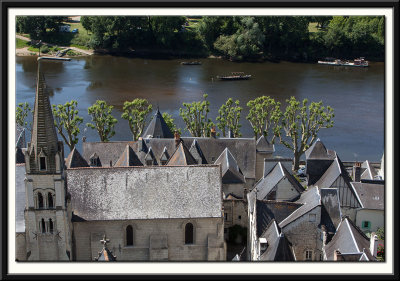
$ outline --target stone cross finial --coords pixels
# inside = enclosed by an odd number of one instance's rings
[[[104,245],[105,248],[106,246],[106,244],[111,240],[107,239],[106,240],[106,235],[104,235],[102,240],[99,241]]]

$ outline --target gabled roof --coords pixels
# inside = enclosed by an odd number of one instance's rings
[[[167,147],[164,147],[163,153],[161,155],[160,160],[167,161],[170,157],[168,152]]]
[[[104,248],[99,252],[99,256],[96,259],[96,261],[116,261],[116,258],[108,248],[106,248],[108,247]]]
[[[341,222],[339,227],[337,231],[330,242],[325,246],[325,253],[328,260],[334,260],[334,251],[337,250],[343,255],[346,254],[355,254],[364,253],[370,261],[376,259],[371,255],[370,248],[370,240],[349,218],[345,217]]]
[[[284,227],[291,223],[315,208],[321,205],[321,199],[319,191],[317,187],[310,187],[307,191],[302,193],[301,197],[295,202],[303,205],[301,207],[297,209],[282,221],[279,223],[279,227],[283,228]]]
[[[174,135],[170,130],[158,108],[155,114],[147,128],[143,134],[143,137],[146,138],[150,136],[153,138],[174,138]]]
[[[262,135],[263,136],[260,136],[256,143],[256,148],[258,152],[268,152],[273,153],[275,151],[274,146],[274,145],[269,143],[267,139]]]
[[[382,184],[376,184],[357,182],[351,182],[351,184],[354,188],[356,192],[362,203],[362,207],[366,209],[383,210],[384,210],[384,194],[385,186]]]
[[[337,188],[322,188],[320,190],[322,207],[321,212],[321,225],[325,225],[327,231],[331,233],[335,233],[337,228],[340,224],[342,215],[340,207],[339,194]]]
[[[189,151],[196,160],[197,160],[198,164],[207,164],[207,162],[206,158],[205,158],[203,153],[197,140],[198,139],[194,139],[190,148]]]
[[[306,160],[307,159],[332,159],[332,152],[326,149],[325,145],[322,142],[319,138],[305,151]]]
[[[137,147],[137,142],[133,141],[123,141],[119,142],[82,142],[82,155],[87,162],[90,163],[90,158],[95,152],[98,156],[104,167],[109,167],[110,160],[112,164],[116,163],[126,148],[127,144],[133,147]]]
[[[225,183],[242,183],[246,182],[244,176],[235,159],[227,147],[225,149],[218,158],[215,162],[214,164],[219,164],[221,165],[222,175],[222,182]]]
[[[278,162],[270,172],[263,178],[257,183],[254,189],[257,194],[257,199],[265,199],[268,195],[279,182],[285,178],[287,178],[292,186],[300,193],[301,193],[305,190],[301,185],[293,176],[282,164],[281,162]]]
[[[115,164],[114,166],[120,167],[121,166],[143,166],[142,162],[141,162],[136,154],[132,148],[127,144],[125,149],[118,160]]]
[[[314,185],[319,187],[322,188],[327,188],[331,187],[333,183],[337,180],[339,176],[344,175],[345,177],[347,173],[346,170],[342,170],[341,164],[340,166],[337,156],[335,159],[326,171],[322,176]]]
[[[73,168],[84,167],[89,167],[88,163],[87,162],[81,155],[76,148],[75,146],[74,148],[70,153],[67,158],[65,162],[67,169]]]
[[[361,168],[365,169],[365,170],[361,175],[361,179],[367,179],[374,180],[377,175],[377,173],[374,167],[372,167],[372,166],[368,160],[367,160],[362,163]]]
[[[182,140],[172,155],[167,163],[168,166],[185,165],[195,165],[198,163],[197,162],[183,143]]]
[[[144,159],[146,160],[144,161],[152,160],[154,165],[157,165],[158,163],[156,158],[151,147],[149,147],[148,151]]]
[[[286,237],[281,233],[279,229],[275,220],[273,219],[265,231],[259,238],[264,238],[268,241],[268,246],[265,252],[260,255],[260,260],[265,261],[296,261],[290,244]]]

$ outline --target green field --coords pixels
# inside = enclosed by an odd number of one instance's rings
[[[28,42],[28,41],[23,40],[18,38],[16,38],[16,48],[18,49],[28,47],[30,46]]]

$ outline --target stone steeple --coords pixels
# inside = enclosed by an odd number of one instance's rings
[[[154,116],[143,135],[144,138],[147,138],[149,136],[153,138],[174,138],[173,134],[170,130],[158,108]]]
[[[28,145],[28,152],[27,150],[29,161],[29,171],[32,173],[41,172],[54,173],[58,170],[60,170],[59,163],[57,163],[56,159],[62,157],[57,153],[62,151],[62,143],[58,142],[57,135],[50,103],[48,91],[44,76],[40,68],[40,61],[38,61],[38,70],[36,91],[33,118],[33,123],[31,141]]]

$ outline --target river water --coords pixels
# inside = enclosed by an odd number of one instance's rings
[[[85,129],[85,124],[90,121],[86,109],[97,100],[104,100],[115,107],[113,114],[119,121],[116,125],[116,133],[112,140],[131,140],[131,135],[127,121],[120,118],[124,101],[140,98],[146,98],[152,103],[155,110],[158,105],[161,112],[167,112],[173,115],[178,126],[183,128],[184,124],[178,112],[183,102],[201,101],[203,93],[207,93],[210,104],[210,117],[215,121],[220,106],[230,97],[239,100],[243,108],[241,120],[242,127],[241,131],[244,137],[253,137],[252,129],[245,117],[248,112],[246,103],[250,100],[263,95],[268,95],[283,103],[291,96],[301,99],[306,98],[310,101],[321,101],[335,109],[334,128],[320,130],[319,136],[327,147],[336,151],[343,161],[380,161],[384,148],[384,63],[371,63],[369,68],[349,68],[312,64],[283,62],[277,63],[236,63],[218,59],[201,59],[202,65],[185,66],[180,64],[181,60],[158,60],[105,56],[91,56],[78,58],[65,62],[43,61],[42,66],[48,86],[53,90],[50,100],[52,104],[62,104],[73,99],[77,100],[79,113],[84,119],[80,137],[87,135],[87,141],[99,141],[98,133],[89,128]],[[16,91],[17,103],[28,101],[32,107],[34,102],[37,65],[36,57],[16,57]],[[237,81],[218,81],[215,76],[229,73],[239,71],[252,75],[252,79]],[[276,145],[276,155],[291,156],[290,151],[281,145]],[[81,140],[77,147],[81,151]],[[66,145],[66,155],[70,152]],[[189,134],[184,130],[183,136]]]

